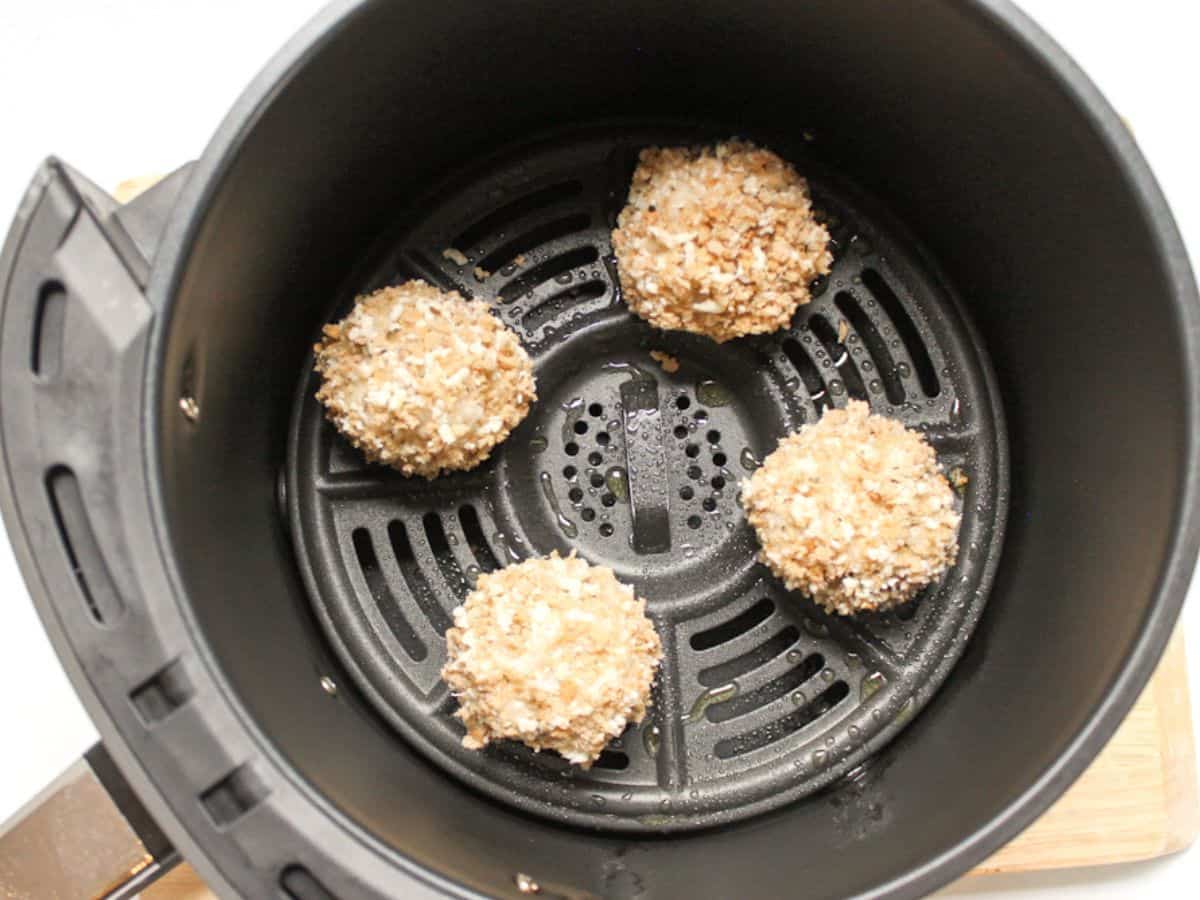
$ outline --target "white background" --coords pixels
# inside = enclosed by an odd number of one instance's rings
[[[229,105],[272,53],[323,4],[317,0],[214,0],[202,3],[149,0],[0,0],[0,236],[40,158],[52,151],[108,188],[131,175],[162,173],[199,154]],[[1196,88],[1200,86],[1199,5],[1193,0],[1138,0],[1132,3],[1096,3],[1089,0],[1024,0],[1023,6],[1084,66],[1120,113],[1127,118],[1170,199],[1194,259],[1200,259],[1200,121],[1196,108]],[[96,735],[56,662],[33,610],[6,541],[0,540],[0,820],[4,819],[92,743]],[[1200,889],[1200,846],[1163,861],[1098,869],[974,879],[953,887],[951,895],[1002,898],[1196,897]],[[1193,595],[1184,614],[1190,647],[1200,661],[1200,600]],[[1192,666],[1192,695],[1200,698],[1199,664]]]

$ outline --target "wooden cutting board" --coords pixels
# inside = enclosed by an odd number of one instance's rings
[[[1065,795],[1031,827],[966,876],[1131,862],[1168,854],[1190,846],[1200,829],[1200,801],[1197,794],[1196,762],[1182,632],[1177,630],[1156,672],[1133,709],[1105,749]],[[213,900],[213,896],[189,865],[181,865],[141,895],[148,900]],[[127,180],[113,194],[124,203],[159,180],[153,176]]]

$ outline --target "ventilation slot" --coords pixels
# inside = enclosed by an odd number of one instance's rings
[[[590,224],[590,217],[584,213],[578,213],[549,222],[534,228],[499,247],[478,263],[479,267],[491,273],[501,269],[519,256],[565,236],[585,230]]]
[[[602,752],[593,765],[596,768],[618,771],[626,769],[629,764],[629,757],[623,752],[607,749]]]
[[[776,658],[792,646],[799,637],[799,630],[794,626],[789,626],[762,644],[742,655],[720,664],[701,670],[698,675],[699,682],[707,688],[727,683],[756,669]]]
[[[842,293],[837,295],[835,302],[837,307],[851,324],[860,337],[875,366],[888,401],[894,405],[902,404],[905,400],[905,390],[895,370],[895,362],[885,340],[881,336],[874,323],[850,294]]]
[[[200,801],[214,824],[219,828],[228,826],[240,819],[265,799],[269,792],[267,788],[248,765],[242,765],[201,795]]]
[[[838,334],[834,327],[823,316],[814,315],[809,318],[809,328],[822,344],[842,378],[847,393],[854,399],[866,399],[867,391],[856,366],[846,346],[838,340]]]
[[[787,695],[817,675],[824,666],[824,658],[818,654],[813,654],[804,659],[799,665],[785,672],[782,676],[751,692],[737,695],[729,700],[709,706],[705,714],[710,722],[721,722],[753,712]]]
[[[443,577],[453,592],[458,596],[465,594],[466,583],[461,569],[451,550],[441,518],[437,513],[429,512],[423,518],[425,534]],[[446,627],[449,627],[449,617],[446,615]]]
[[[163,720],[189,700],[194,695],[194,688],[183,669],[182,663],[176,661],[163,669],[134,690],[130,695],[131,702],[143,723],[148,726]]]
[[[593,280],[557,293],[525,314],[522,320],[522,326],[530,332],[580,302],[597,298],[605,294],[607,290],[607,284],[601,280]]]
[[[469,546],[482,572],[492,572],[499,568],[498,561],[486,540],[478,514],[475,508],[469,505],[463,505],[458,512],[459,520]]]
[[[510,303],[539,285],[566,273],[578,267],[594,264],[599,258],[599,252],[592,245],[571,250],[546,261],[510,282],[500,289],[499,296],[502,303]]]
[[[694,650],[703,651],[727,642],[749,631],[766,620],[776,610],[773,601],[765,597],[738,615],[710,629],[694,634],[690,639],[690,645]]]
[[[825,390],[824,383],[816,366],[795,339],[787,339],[782,344],[782,349],[797,371],[811,400],[816,407],[818,415],[831,406],[830,400]]]
[[[285,896],[291,900],[336,900],[333,894],[317,881],[309,871],[298,865],[292,865],[285,869],[280,876],[280,886]]]
[[[718,758],[727,759],[748,753],[781,740],[801,730],[827,713],[848,696],[849,689],[845,682],[838,681],[811,701],[787,716],[732,738],[719,741],[713,749]]]
[[[388,526],[388,536],[397,562],[409,591],[438,634],[443,634],[450,624],[450,617],[440,605],[415,557],[404,523],[394,519]]]
[[[50,470],[46,477],[46,487],[52,512],[68,562],[94,621],[101,625],[112,625],[122,616],[125,608],[101,552],[87,513],[78,481],[74,473],[63,465]]]
[[[897,295],[879,273],[872,269],[863,269],[861,277],[865,285],[883,308],[891,320],[913,363],[919,383],[927,397],[936,397],[940,392],[940,385],[933,363],[916,327]]]
[[[57,375],[61,364],[63,336],[65,325],[67,295],[63,286],[56,281],[44,283],[40,291],[34,321],[31,354],[31,368],[34,374],[49,378]]]
[[[371,596],[389,628],[406,653],[415,661],[425,660],[427,650],[398,605],[381,569],[371,536],[366,528],[358,528],[353,533],[352,538],[359,565]]]
[[[461,233],[455,240],[453,246],[461,251],[469,250],[481,241],[493,234],[505,231],[512,223],[537,210],[563,202],[581,194],[583,186],[579,181],[570,181],[544,188],[515,200],[486,215]]]

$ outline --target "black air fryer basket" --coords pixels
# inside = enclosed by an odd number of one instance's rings
[[[1173,626],[1195,557],[1196,293],[1171,217],[1126,129],[1059,49],[1007,3],[429,3],[337,2],[278,56],[239,102],[202,158],[124,207],[54,159],[37,174],[1,257],[0,410],[6,521],[47,628],[105,740],[89,768],[160,863],[176,848],[221,892],[248,897],[334,898],[445,895],[592,897],[918,896],[964,871],[1033,820],[1091,760],[1138,695]],[[480,573],[557,550],[610,566],[645,597],[666,651],[649,718],[614,741],[589,772],[511,743],[468,752],[440,671],[450,614]],[[777,150],[804,174],[835,243],[835,266],[785,331],[726,343],[651,328],[624,308],[609,236],[642,146],[704,143],[737,135]],[[958,562],[942,580],[896,612],[830,617],[766,573],[737,499],[740,484],[784,435],[855,398],[925,434],[955,483],[963,515]],[[415,277],[489,302],[534,358],[540,398],[529,417],[481,468],[428,482],[369,465],[331,428],[314,396],[311,343],[362,292]],[[651,350],[678,358],[678,371],[660,369]]]

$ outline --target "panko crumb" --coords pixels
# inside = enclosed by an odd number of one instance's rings
[[[837,340],[839,344],[845,344],[847,338],[849,334],[849,323],[844,319],[840,319],[838,325]]]
[[[441,674],[460,704],[456,715],[467,727],[462,746],[478,750],[494,740],[516,739],[536,750],[553,750],[584,768],[589,768],[612,738],[645,717],[653,681],[662,657],[661,642],[645,610],[645,601],[637,598],[631,588],[618,582],[610,568],[593,566],[573,555],[562,559],[557,553],[481,575],[463,604],[454,610],[454,625],[446,633],[448,659]]]
[[[512,263],[518,267],[524,267],[527,262],[527,257],[523,254],[519,254],[513,259]]]
[[[473,270],[474,278],[481,283],[491,277],[491,273],[481,267],[476,266]]]
[[[669,374],[674,374],[679,370],[680,366],[679,360],[664,351],[658,350],[652,350],[649,354],[651,358],[658,362],[662,369]]]
[[[744,486],[742,499],[748,519],[759,535],[762,561],[792,590],[804,592],[829,612],[843,615],[890,608],[902,604],[942,575],[956,561],[960,517],[949,482],[939,469],[934,449],[917,433],[886,417],[870,414],[868,404],[853,400],[844,410],[828,410],[821,420],[784,439]]]
[[[949,481],[953,488],[960,491],[966,487],[969,482],[969,478],[961,467],[956,467],[950,470],[948,477]]]
[[[814,217],[806,180],[776,154],[745,142],[731,141],[704,148],[647,148],[641,152],[628,197],[612,236],[623,294],[632,312],[659,328],[701,333],[720,343],[743,335],[772,332],[788,325],[798,306],[810,301],[810,281],[829,273],[832,263],[829,233]]]
[[[523,420],[536,396],[532,364],[516,335],[493,316],[485,302],[467,300],[456,292],[444,292],[422,281],[412,281],[358,298],[352,311],[340,322],[325,327],[323,340],[315,347],[315,368],[323,380],[316,396],[339,431],[371,461],[388,465],[409,476],[417,475],[432,479],[442,472],[475,468]]]
[[[442,255],[445,258],[459,266],[466,266],[469,262],[468,257],[460,251],[452,247],[443,250]]]

